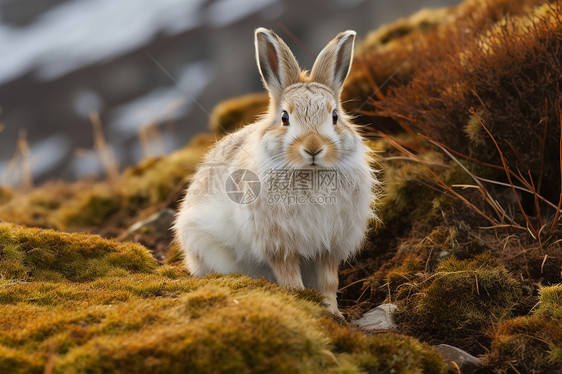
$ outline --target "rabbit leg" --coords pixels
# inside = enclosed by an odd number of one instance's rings
[[[338,276],[338,271],[340,259],[332,255],[329,254],[321,256],[317,264],[318,286],[319,291],[324,298],[324,301],[327,305],[329,310],[337,317],[343,319],[343,316],[340,312],[337,305],[337,293],[339,281]]]
[[[299,262],[299,258],[298,254],[290,254],[286,256],[279,254],[273,254],[269,260],[269,263],[279,285],[299,289],[304,289]]]
[[[233,273],[243,273],[245,269],[240,264],[237,260],[234,249],[226,245],[221,241],[217,239],[210,233],[204,230],[192,226],[189,231],[184,231],[182,236],[178,237],[184,249],[185,261],[188,269],[193,276],[203,276],[212,273],[220,273],[224,274]]]
[[[192,276],[200,277],[204,276],[213,272],[202,260],[198,255],[193,253],[185,252],[184,256],[186,265],[189,271]]]

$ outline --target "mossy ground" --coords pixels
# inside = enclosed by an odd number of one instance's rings
[[[541,288],[539,303],[529,315],[506,321],[493,328],[491,350],[487,358],[489,366],[494,366],[503,371],[516,370],[520,372],[539,372],[550,373],[559,372],[562,365],[562,327],[561,323],[562,317],[562,284]]]
[[[555,372],[562,362],[562,306],[559,299],[562,280],[562,231],[556,209],[560,192],[560,128],[562,39],[559,2],[536,0],[467,0],[456,8],[423,12],[373,32],[360,45],[342,96],[346,107],[363,127],[382,170],[383,192],[375,206],[382,221],[373,223],[362,253],[340,269],[340,307],[351,319],[384,302],[398,303],[397,333],[368,336],[331,320],[314,292],[293,292],[263,281],[238,276],[191,278],[184,270],[173,248],[163,266],[156,263],[144,247],[81,234],[65,234],[0,223],[0,358],[0,371],[39,372],[53,364],[54,372],[160,371],[233,372],[439,372],[444,369],[438,356],[422,342],[452,344],[482,358],[487,372]],[[170,156],[148,160],[125,171],[118,182],[49,183],[26,194],[0,187],[0,220],[66,231],[89,231],[117,238],[130,224],[165,207],[174,208],[205,150],[220,136],[254,119],[268,104],[264,94],[234,99],[218,106],[213,115],[212,134],[204,134]],[[439,147],[418,133],[445,143]],[[507,168],[517,189],[510,187]],[[498,147],[507,165],[504,169]]]
[[[222,136],[225,134],[231,133],[244,126],[257,120],[259,116],[264,114],[267,110],[269,102],[269,96],[265,93],[254,93],[226,100],[220,103],[215,107],[210,115],[209,122],[209,127],[212,132],[218,136]]]
[[[269,282],[238,275],[191,278],[181,265],[158,266],[144,247],[130,243],[121,243],[86,234],[66,234],[48,230],[32,229],[4,223],[0,229],[0,373],[42,373],[48,365],[54,373],[96,373],[121,372],[182,373],[186,372],[209,373],[234,372],[239,373],[336,372],[340,373],[379,372],[390,370],[396,372],[439,373],[444,371],[444,366],[438,354],[429,347],[410,337],[389,334],[370,337],[333,321],[321,302],[320,296],[310,291],[290,291]]]

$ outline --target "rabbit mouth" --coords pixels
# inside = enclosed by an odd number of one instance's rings
[[[310,156],[311,157],[304,158],[302,164],[305,166],[310,167],[314,167],[318,168],[323,167],[328,167],[330,163],[326,162],[325,158],[324,157]]]
[[[322,166],[317,163],[317,162],[313,160],[310,164],[309,164],[306,166],[313,167],[320,167]]]
[[[305,167],[318,168],[324,168],[333,167],[333,165],[329,163],[328,164],[325,160],[314,157],[311,159],[307,160],[304,164]]]

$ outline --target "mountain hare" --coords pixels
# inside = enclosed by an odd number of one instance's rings
[[[336,36],[319,54],[310,73],[301,70],[289,47],[271,30],[259,28],[254,32],[257,64],[270,98],[269,110],[262,119],[225,137],[208,153],[192,180],[174,225],[178,241],[183,249],[187,266],[192,275],[201,276],[211,273],[243,273],[277,281],[280,285],[295,288],[313,287],[319,290],[331,312],[341,318],[336,299],[339,264],[359,250],[370,218],[374,216],[371,205],[376,180],[370,165],[369,151],[342,108],[340,98],[343,84],[350,70],[356,32],[347,30]]]

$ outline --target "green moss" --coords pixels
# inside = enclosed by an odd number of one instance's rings
[[[0,355],[0,367],[9,372],[31,356],[38,359],[27,364],[27,372],[41,371],[47,359],[47,347],[55,346],[55,372],[140,372],[144,371],[168,373],[183,372],[213,373],[228,372],[250,373],[257,372],[378,372],[389,370],[399,373],[421,372],[442,373],[445,367],[436,351],[412,338],[396,335],[381,335],[369,337],[333,322],[321,304],[298,297],[292,292],[270,283],[264,288],[254,288],[255,283],[268,283],[240,276],[193,279],[184,275],[176,280],[175,293],[163,293],[157,297],[149,293],[133,293],[125,290],[162,279],[156,275],[136,273],[122,278],[103,277],[94,283],[29,283],[13,286],[13,299],[0,304],[0,349],[10,347],[12,355]]]
[[[61,209],[58,213],[62,222],[62,226],[70,228],[75,227],[80,227],[101,226],[107,219],[120,210],[122,203],[119,195],[107,188],[102,190],[93,190],[76,200],[73,204]]]
[[[29,202],[33,206],[41,207],[46,209],[47,210],[54,210],[60,207],[61,204],[60,201],[54,200],[46,196],[42,198],[34,199]]]
[[[562,320],[562,284],[557,284],[552,286],[542,288],[540,291],[540,301],[539,306],[535,313],[537,315],[543,315],[550,316],[554,318],[558,318]]]
[[[509,318],[522,293],[522,287],[497,261],[486,255],[481,255],[470,261],[452,258],[442,261],[432,274],[406,273],[407,281],[402,283],[395,294],[401,307],[394,316],[399,328],[433,342],[448,343],[475,352],[480,352],[485,338],[485,331],[495,321],[500,321]]]
[[[404,223],[411,223],[421,219],[426,220],[432,215],[431,202],[439,193],[430,187],[435,183],[428,176],[427,171],[422,165],[410,162],[409,163],[397,162],[392,164],[386,163],[384,168],[380,177],[384,182],[381,197],[376,203],[376,208],[383,225],[391,224],[394,220]]]
[[[4,204],[0,204],[0,219],[19,223],[32,226],[51,227],[57,227],[58,221],[57,211],[72,202],[80,196],[83,196],[93,189],[99,186],[86,182],[78,182],[73,184],[69,184],[61,182],[50,182],[42,186],[34,189],[30,192],[24,194],[14,191],[12,198]]]
[[[195,308],[190,302],[191,298],[178,300],[177,307],[155,313],[172,323],[160,323],[156,319],[150,322],[161,325],[152,330],[152,336],[148,337],[145,332],[136,332],[134,326],[130,333],[109,337],[97,337],[86,344],[70,351],[57,367],[66,372],[126,372],[146,370],[157,373],[190,372],[212,373],[217,372],[236,372],[245,373],[257,371],[270,372],[298,372],[304,368],[319,369],[327,344],[312,326],[311,316],[301,315],[293,305],[280,304],[271,296],[259,293],[252,295],[261,299],[259,314],[254,308],[257,300],[248,298],[233,299],[226,296],[227,291],[223,290],[220,305],[214,298],[198,300],[202,304]],[[212,314],[204,313],[201,305],[214,309]],[[291,318],[297,313],[300,322]],[[302,322],[308,322],[310,327],[303,327]],[[138,324],[146,325],[146,321],[139,321]],[[182,318],[190,323],[181,323]]]
[[[53,372],[75,373],[136,372],[174,373],[193,372],[202,373],[305,372],[352,373],[389,371],[399,373],[442,373],[445,367],[438,354],[429,347],[412,338],[398,335],[367,336],[334,322],[322,303],[322,297],[314,290],[297,291],[282,288],[273,283],[236,274],[227,276],[213,275],[203,278],[190,278],[183,266],[165,265],[159,268],[143,247],[103,239],[92,235],[59,233],[49,230],[31,229],[4,223],[0,229],[0,372],[42,372],[49,358],[54,366]],[[13,272],[14,264],[19,264],[24,271],[23,275]]]
[[[267,112],[269,100],[267,93],[248,94],[243,96],[225,100],[216,105],[210,116],[209,123],[209,127],[214,134],[221,136],[235,131],[247,124],[255,122],[259,116]]]
[[[16,349],[12,349],[3,345],[0,345],[0,372],[5,373],[24,374],[43,373],[42,367],[44,364],[44,360],[35,356],[31,357],[22,355],[20,351]]]
[[[538,308],[530,315],[506,321],[498,325],[492,332],[491,352],[486,356],[487,363],[501,371],[516,370],[520,372],[538,372],[551,373],[558,372],[562,364],[562,285],[558,284],[553,286],[542,288],[540,292],[540,302]]]
[[[144,247],[130,243],[121,243],[103,239],[95,235],[59,233],[51,230],[31,229],[2,222],[0,226],[0,273],[3,278],[16,280],[37,279],[51,280],[60,277],[74,281],[83,281],[93,279],[120,269],[130,272],[148,272],[155,268],[156,264],[152,257]]]
[[[386,276],[387,291],[389,292],[387,301],[392,302],[409,297],[415,290],[415,283],[421,276],[426,275],[434,271],[439,261],[443,258],[450,255],[459,245],[457,238],[458,233],[456,229],[452,227],[437,226],[431,233],[421,240],[403,244],[403,249],[405,255],[399,254],[394,261],[400,265],[389,270]]]
[[[323,320],[323,325],[331,337],[334,350],[352,357],[361,363],[361,368],[367,372],[430,373],[439,373],[444,371],[443,362],[439,354],[428,346],[412,338],[395,334],[383,334],[372,336],[367,336],[357,331],[346,328],[330,320]]]
[[[167,156],[148,160],[134,167],[127,169],[124,173],[123,178],[119,185],[119,191],[126,201],[126,209],[134,211],[163,202],[173,193],[177,193],[178,197],[182,194],[189,176],[194,172],[197,165],[214,141],[213,137],[207,134],[200,134],[190,141],[189,145]],[[176,191],[178,187],[182,189]]]
[[[167,265],[160,266],[157,270],[160,275],[167,277],[171,279],[177,279],[186,274],[187,273],[187,269],[182,268],[184,267],[173,266],[166,264]]]
[[[449,168],[440,176],[443,182],[449,186],[460,184],[471,184],[471,185],[475,184],[474,180],[470,176],[460,165],[453,161],[449,161]],[[470,171],[472,163],[465,160],[459,160],[460,163]]]

